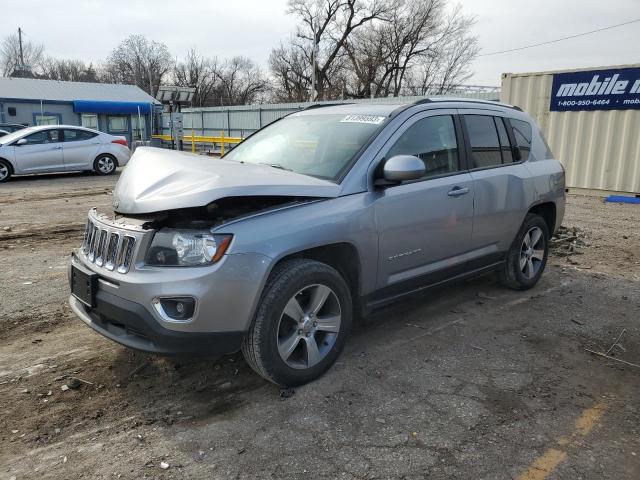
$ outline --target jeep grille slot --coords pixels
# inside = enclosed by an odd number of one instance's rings
[[[128,273],[134,256],[135,250],[136,238],[135,237],[115,228],[109,228],[101,225],[89,219],[85,229],[84,238],[81,249],[88,261],[95,264],[96,266],[105,268],[111,271],[116,270],[120,273]]]
[[[118,258],[118,272],[122,273],[126,273],[129,269],[133,255],[133,251],[135,242],[135,238],[130,236],[125,236],[123,242],[122,248],[120,250]]]

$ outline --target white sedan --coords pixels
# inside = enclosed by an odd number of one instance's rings
[[[71,171],[93,171],[100,175],[108,175],[114,173],[117,167],[126,165],[131,156],[126,138],[112,135],[81,127],[64,125],[51,125],[25,128],[4,136],[0,137],[0,182],[5,181],[14,175]]]

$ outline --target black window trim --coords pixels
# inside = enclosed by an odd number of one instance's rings
[[[483,167],[479,167],[473,168],[472,161],[472,150],[470,142],[468,130],[465,123],[461,117],[460,122],[462,126],[464,137],[468,171],[473,172],[505,167],[522,164],[526,161],[521,159],[519,161],[503,164],[505,163]],[[508,118],[504,115],[498,115],[494,113],[482,113],[471,112],[467,113],[459,113],[459,117],[474,115],[496,117],[502,118],[505,122],[505,126],[509,140],[512,146],[512,151],[515,144],[511,125]],[[495,112],[499,114],[504,112]],[[499,136],[496,129],[496,134]]]

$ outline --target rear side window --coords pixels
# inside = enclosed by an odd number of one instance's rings
[[[469,138],[471,149],[472,163],[472,168],[483,168],[502,164],[502,156],[500,142],[493,116],[475,115],[465,115],[464,118]]]
[[[98,135],[97,133],[89,132],[82,130],[68,129],[64,129],[64,141],[66,142],[81,141],[90,139]]]
[[[531,151],[532,135],[532,128],[529,123],[521,120],[512,119],[508,120],[511,124],[515,141],[521,153],[521,160],[528,160]]]
[[[427,178],[459,171],[459,162],[458,147],[453,118],[448,115],[428,117],[418,120],[405,131],[387,153],[387,158],[397,155],[412,155],[421,159],[425,165],[425,174],[423,178]]]

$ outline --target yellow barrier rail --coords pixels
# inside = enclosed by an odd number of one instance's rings
[[[223,156],[225,152],[225,144],[239,144],[243,139],[242,137],[228,137],[224,135],[224,131],[221,131],[219,136],[201,136],[195,135],[193,129],[191,135],[183,135],[182,140],[185,142],[190,142],[192,152],[196,153],[196,144],[211,144],[215,146],[215,144],[220,144],[220,152]],[[170,135],[152,135],[152,138],[158,139],[169,142],[173,139]]]

